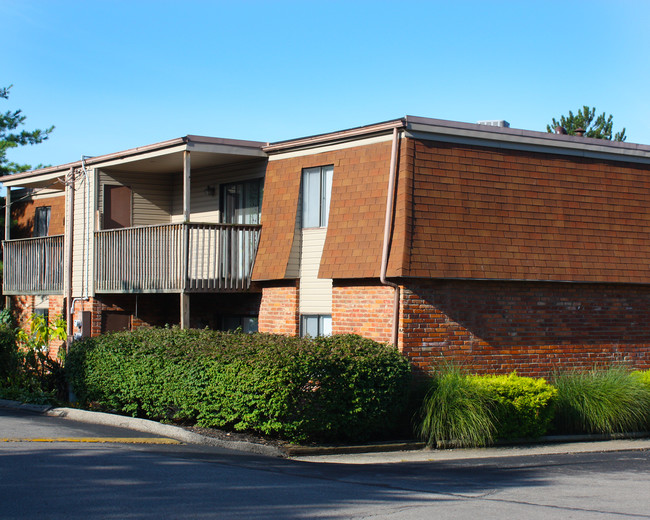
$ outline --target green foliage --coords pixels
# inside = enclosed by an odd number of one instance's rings
[[[0,311],[0,325],[8,328],[12,328],[12,329],[16,327],[16,322],[14,316],[10,309],[5,308]]]
[[[67,359],[67,369],[72,386],[79,400],[109,410],[160,420],[194,422],[202,426],[255,431],[295,441],[317,440],[322,441],[359,440],[388,435],[397,424],[396,418],[404,406],[410,375],[409,362],[394,349],[357,336],[350,335],[308,339],[262,334],[227,333],[207,330],[183,330],[173,329],[147,329],[109,334],[73,344]]]
[[[496,437],[502,439],[533,438],[545,435],[549,428],[553,417],[553,409],[550,405],[557,394],[557,390],[542,378],[536,379],[519,376],[514,372],[508,375],[475,376],[475,382],[486,390],[492,401],[492,408],[497,430]]]
[[[48,354],[50,341],[65,340],[66,336],[66,325],[63,319],[59,318],[49,325],[42,316],[34,315],[30,318],[30,332],[19,329],[14,330],[4,325],[0,326],[0,348],[2,352],[7,351],[6,357],[11,363],[1,379],[0,397],[35,403],[53,402],[66,399],[67,387],[63,365],[60,359],[52,359]]]
[[[0,176],[32,169],[31,165],[21,165],[13,162],[9,162],[7,158],[7,153],[9,149],[29,144],[37,144],[47,139],[54,128],[53,126],[45,130],[38,129],[30,131],[22,130],[18,132],[13,132],[19,127],[23,125],[26,119],[21,110],[0,112]],[[8,99],[11,86],[4,88],[0,88],[0,99]]]
[[[636,378],[643,384],[649,387],[650,387],[650,370],[645,370],[647,371],[634,371],[631,375]]]
[[[576,135],[575,130],[581,128],[585,130],[585,136],[594,138],[618,141],[622,142],[626,140],[625,132],[625,128],[621,131],[612,136],[613,126],[613,115],[606,116],[605,112],[597,116],[595,113],[596,109],[584,105],[575,115],[571,110],[566,118],[563,114],[558,122],[554,117],[551,124],[547,126],[547,132],[554,133],[556,127],[561,126],[566,130],[569,135]]]
[[[447,441],[460,446],[482,446],[492,442],[496,431],[494,419],[491,411],[493,400],[485,386],[478,384],[475,377],[463,373],[457,366],[447,366],[435,374],[432,380],[430,390],[424,401],[422,411],[422,418],[419,429],[420,436],[431,446]]]
[[[17,372],[19,365],[15,333],[13,329],[3,324],[0,324],[0,386],[7,386],[4,384],[8,379],[8,378]]]
[[[644,379],[631,373],[622,366],[613,366],[608,368],[595,368],[589,371],[560,373],[555,376],[554,383],[558,390],[558,396],[556,402],[556,417],[555,424],[558,431],[565,433],[606,433],[627,432],[648,428],[648,412],[650,408],[650,386],[644,383]]]

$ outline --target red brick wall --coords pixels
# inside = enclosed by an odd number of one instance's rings
[[[355,280],[346,282],[334,281],[332,293],[332,325],[334,334],[354,333],[381,342],[390,342],[392,331],[392,321],[394,294],[394,288],[381,285],[378,281],[363,281]]]
[[[591,368],[594,364],[622,361],[639,368],[650,368],[650,287],[636,285],[536,283],[469,281],[421,281],[408,282],[402,294],[402,315],[401,348],[417,368],[427,370],[442,358],[455,360],[478,372],[506,373],[515,370],[521,375],[547,375],[557,368]]]
[[[12,296],[11,305],[19,327],[28,332],[30,331],[30,318],[35,312],[35,297],[31,295],[23,295],[19,296]],[[48,297],[48,320],[51,325],[57,318],[61,317],[65,318],[65,308],[63,296],[57,295],[52,295]],[[50,341],[49,350],[50,357],[55,358],[63,344],[60,340]]]
[[[299,319],[298,304],[299,290],[294,282],[285,286],[265,287],[263,289],[258,322],[258,328],[259,332],[263,332],[288,335],[299,335]]]

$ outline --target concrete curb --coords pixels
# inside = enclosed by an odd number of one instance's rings
[[[0,400],[0,407],[25,411],[87,423],[123,428],[174,439],[185,443],[211,446],[255,454],[276,457],[287,457],[286,452],[274,446],[242,441],[229,441],[201,435],[176,426],[163,424],[150,420],[130,417],[107,413],[90,411],[72,408],[53,408],[47,405],[31,405],[9,400]]]
[[[177,426],[163,424],[150,420],[123,416],[100,412],[95,412],[71,408],[55,408],[45,412],[45,415],[65,418],[87,423],[106,425],[134,430],[175,439],[185,443],[192,444],[206,445],[267,456],[286,457],[285,453],[276,447],[243,441],[227,441],[194,433]]]
[[[602,441],[614,441],[650,439],[650,432],[638,432],[626,434],[600,434],[549,436],[536,439],[522,439],[506,442],[501,442],[491,448],[467,449],[440,446],[436,449],[430,449],[422,442],[397,442],[344,446],[306,446],[290,445],[279,447],[252,442],[220,439],[199,434],[177,426],[162,424],[154,421],[101,412],[97,412],[65,407],[53,408],[48,405],[34,405],[0,399],[0,408],[14,409],[92,424],[97,424],[128,429],[174,439],[184,443],[210,446],[261,455],[283,458],[291,457],[302,458],[337,456],[376,455],[395,453],[429,454],[456,451],[461,458],[472,458],[472,454],[478,458],[485,457],[489,450],[510,450],[517,452],[523,449],[542,449],[547,446],[549,452],[557,453],[557,449],[550,449],[552,445],[567,445],[560,451],[571,453],[571,444],[586,443],[593,443],[593,451],[603,451]],[[648,449],[649,441],[638,449]],[[617,451],[621,448],[611,445],[612,451]]]
[[[34,413],[44,413],[53,407],[49,405],[39,405],[23,403],[17,401],[2,399],[0,399],[0,408],[4,408],[15,409],[26,411]]]

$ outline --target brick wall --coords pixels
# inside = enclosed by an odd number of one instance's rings
[[[620,284],[578,284],[466,281],[421,281],[410,281],[404,288],[402,298],[402,329],[400,335],[401,348],[418,369],[427,370],[442,357],[455,360],[478,372],[507,373],[515,369],[521,375],[547,375],[557,368],[590,368],[595,364],[622,361],[639,368],[650,368],[650,287]]]
[[[332,325],[334,334],[354,333],[381,342],[390,342],[392,331],[392,320],[394,296],[394,289],[383,285],[375,280],[369,281],[356,280],[352,281],[334,281],[332,295]]]
[[[299,317],[298,306],[299,290],[294,281],[284,286],[264,287],[263,289],[259,315],[258,328],[259,332],[263,332],[288,335],[292,336],[299,334]]]
[[[30,318],[35,312],[35,307],[36,298],[31,295],[11,296],[11,307],[13,311],[19,327],[28,332],[30,331]],[[50,325],[59,317],[65,318],[65,312],[64,297],[60,295],[52,295],[48,297],[48,318]],[[49,350],[49,356],[55,358],[63,344],[60,340],[50,341]]]

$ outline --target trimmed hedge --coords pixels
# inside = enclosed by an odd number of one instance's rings
[[[497,430],[496,437],[502,439],[533,438],[545,435],[549,428],[554,414],[554,409],[550,404],[557,395],[557,390],[542,378],[536,379],[528,377],[521,377],[514,372],[508,375],[475,376],[476,383],[485,388],[493,403],[492,407]]]
[[[207,330],[184,330],[174,329],[147,329],[109,334],[73,344],[66,361],[66,367],[73,390],[82,403],[93,403],[104,409],[152,419],[193,423],[202,426],[254,431],[295,441],[356,441],[387,436],[399,425],[397,419],[405,406],[410,377],[408,360],[393,348],[353,335],[347,335],[308,339],[262,334],[227,333]]]

